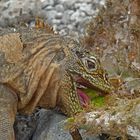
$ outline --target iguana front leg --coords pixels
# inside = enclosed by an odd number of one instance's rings
[[[13,93],[12,92],[9,88],[6,87],[8,86],[0,85],[0,140],[15,140],[13,125],[14,124],[17,108],[17,99],[15,94]]]

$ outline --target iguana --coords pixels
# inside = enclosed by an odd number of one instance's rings
[[[82,46],[80,42],[75,39],[71,37],[58,35],[49,33],[42,29],[28,28],[24,28],[20,29],[1,29],[0,32],[0,140],[13,140],[15,139],[13,127],[14,122],[17,111],[21,113],[28,114],[32,113],[35,107],[39,106],[45,108],[52,108],[59,107],[62,112],[68,116],[72,116],[82,110],[82,105],[80,102],[80,97],[77,93],[78,88],[77,83],[85,85],[94,88],[103,92],[103,93],[107,93],[111,92],[113,88],[110,84],[106,76],[106,73],[101,66],[99,60],[94,57],[91,53],[86,51]],[[82,83],[78,80],[81,79]]]

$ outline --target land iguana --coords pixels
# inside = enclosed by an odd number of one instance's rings
[[[83,83],[89,87],[96,89],[105,93],[111,92],[113,88],[110,84],[106,76],[106,72],[101,66],[99,60],[94,57],[91,53],[86,51],[82,46],[80,42],[75,39],[71,37],[66,36],[62,36],[49,33],[42,29],[28,28],[24,28],[20,29],[1,29],[0,32],[0,140],[15,140],[13,125],[15,120],[16,113],[18,112],[26,114],[31,114],[37,105],[38,106],[49,109],[59,107],[62,112],[68,116],[73,116],[82,110],[82,104],[80,101],[80,97],[77,93],[78,86]],[[79,79],[83,80],[81,83]]]

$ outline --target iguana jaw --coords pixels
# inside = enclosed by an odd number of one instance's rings
[[[79,97],[81,105],[84,107],[87,107],[90,103],[92,97],[88,96],[88,93],[85,92],[85,89],[89,88],[94,90],[95,92],[96,91],[100,94],[102,93],[98,90],[96,90],[94,89],[96,88],[90,85],[92,84],[90,84],[85,80],[81,78],[80,78],[76,80],[76,83],[77,93]]]
[[[77,88],[77,92],[79,96],[81,105],[84,107],[85,107],[90,103],[90,99],[93,98],[89,96],[88,93],[84,92],[86,91],[84,90],[88,88],[93,89],[93,94],[96,90],[96,93],[102,96],[104,96],[109,93],[110,90],[110,93],[112,88],[111,85],[109,90],[104,90],[97,87],[92,84],[88,81],[81,77],[78,77],[76,76],[75,80]]]
[[[107,88],[109,89],[105,89],[105,90],[101,88],[99,88],[93,84],[92,84],[87,80],[83,79],[85,78],[80,77],[76,77],[75,79],[77,86],[77,88],[83,89],[84,88],[88,88],[93,89],[93,90],[98,92],[99,93],[105,95],[103,94],[107,94],[111,92],[112,89],[113,91],[113,88],[110,84],[110,88],[109,85]]]

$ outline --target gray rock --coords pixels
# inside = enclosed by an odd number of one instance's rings
[[[65,11],[64,11],[62,19],[63,23],[66,24],[66,25],[71,23],[70,20],[71,15],[75,12],[72,10],[67,10]]]
[[[54,6],[55,5],[55,1],[53,0],[43,0],[42,3],[42,7],[50,6]]]
[[[71,21],[75,21],[79,20],[80,16],[80,12],[78,10],[72,14],[70,18]]]
[[[30,140],[35,130],[37,124],[36,121],[37,123],[37,118],[36,118],[33,116],[27,116],[17,115],[16,120],[14,126],[16,138],[16,140]]]
[[[56,19],[62,19],[63,14],[60,12],[58,12],[55,16]]]
[[[41,110],[40,112],[39,119],[37,121],[37,125],[36,129],[32,138],[32,140],[72,140],[72,138],[68,131],[68,130],[65,129],[65,125],[64,121],[66,118],[64,115],[60,114],[59,114],[53,111]],[[87,136],[83,130],[82,129],[81,134],[83,138],[83,140],[99,140],[99,138],[97,137],[91,136]]]
[[[86,16],[85,17],[85,12],[78,10],[72,14],[70,18],[71,22],[75,22],[76,27],[81,26],[79,25],[83,24],[83,22]]]
[[[50,10],[46,12],[47,18],[48,20],[52,20],[56,18],[55,17],[57,13],[58,12],[54,10]]]
[[[75,0],[72,0],[68,1],[64,1],[63,4],[64,8],[67,9],[73,9],[75,7],[73,7],[76,1]]]
[[[23,0],[25,1],[17,0],[10,0],[4,1],[6,0],[0,0],[0,26],[11,26],[21,22],[29,23],[30,24],[35,18],[35,17],[39,16],[40,18],[47,19],[47,22],[53,26],[55,26],[56,31],[60,31],[64,35],[66,31],[67,33],[65,34],[69,34],[71,32],[76,32],[82,35],[84,30],[83,28],[87,19],[96,15],[98,11],[97,7],[98,3],[103,4],[104,0],[77,0],[27,0]],[[21,8],[22,10],[22,15],[20,15],[19,16]],[[59,30],[63,30],[62,32]]]
[[[2,21],[3,22],[6,24],[4,26],[13,24],[17,24],[18,19],[20,21],[19,19],[22,19],[18,17],[20,17],[21,10],[23,15],[27,15],[28,18],[29,16],[28,22],[32,16],[35,16],[40,15],[40,9],[41,9],[40,5],[40,1],[34,0],[36,1],[29,0],[31,1],[27,0],[23,0],[25,1],[23,2],[19,0],[11,0],[7,1],[1,0],[0,3],[1,6],[0,11],[1,15],[0,20],[0,26]]]
[[[69,31],[69,29],[68,28],[64,28],[60,30],[59,33],[59,34],[64,35],[68,35]]]
[[[92,4],[90,4],[82,3],[79,9],[81,11],[85,12],[88,16],[92,16],[94,14],[94,10],[92,8]]]
[[[67,117],[57,112],[50,110],[48,110],[42,109],[30,116],[26,116],[18,115],[16,118],[16,122],[14,126],[15,130],[16,138],[16,140],[72,140],[72,138],[68,131],[68,130],[65,129],[65,119],[66,121]],[[83,139],[84,140],[100,140],[99,137],[95,136],[86,135],[85,130],[80,130],[81,135]]]
[[[47,11],[53,10],[53,7],[50,5],[45,7],[44,5],[44,9]]]
[[[58,137],[61,137],[60,128],[58,131],[57,128],[57,124],[63,120],[67,119],[66,118],[66,117],[60,114],[56,114],[55,112],[47,110],[42,109],[40,112],[38,121],[37,122],[37,127],[34,133],[33,139],[31,140],[46,140],[44,139],[51,140],[55,140],[59,139],[64,140],[60,138]]]
[[[61,22],[61,20],[57,19],[53,19],[52,22],[54,24],[59,25]]]
[[[64,12],[64,8],[62,4],[59,4],[55,6],[55,10],[58,12]]]

